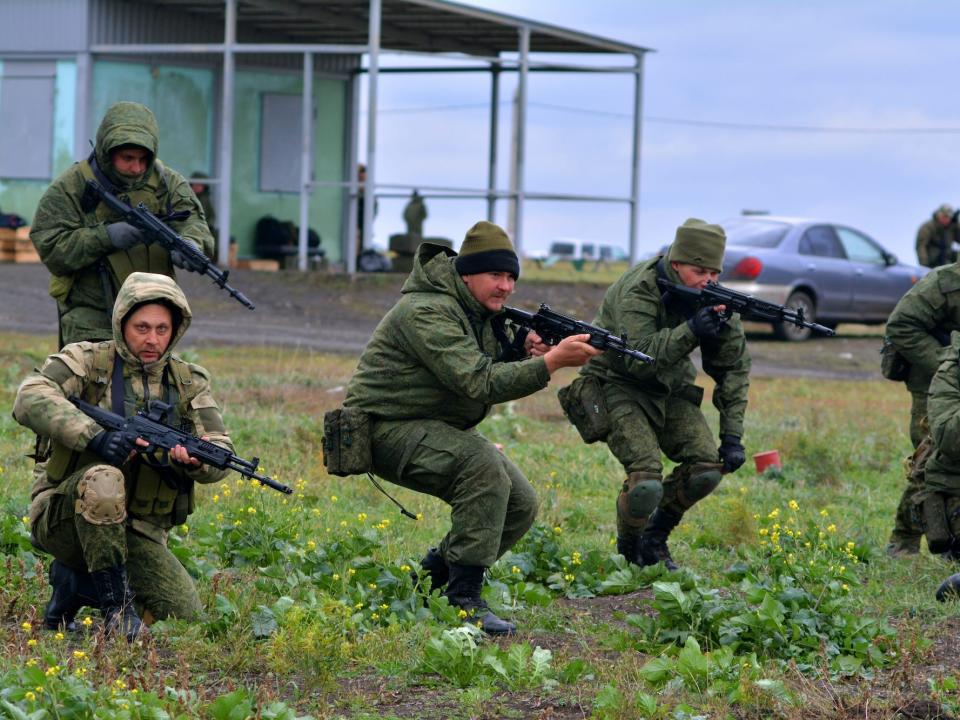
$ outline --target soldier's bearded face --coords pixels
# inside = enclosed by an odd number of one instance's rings
[[[111,161],[115,170],[121,175],[132,178],[136,178],[140,176],[145,172],[148,162],[149,154],[146,149],[138,147],[122,147],[111,152]]]
[[[516,280],[510,272],[494,271],[461,276],[463,281],[475,299],[485,308],[494,312],[500,311],[508,298],[514,290]]]
[[[682,263],[674,261],[670,264],[677,273],[683,285],[694,289],[701,290],[710,282],[716,283],[720,273],[715,270],[694,265],[687,263]]]
[[[124,340],[131,353],[145,364],[156,362],[166,351],[172,338],[173,326],[171,311],[165,306],[160,304],[146,304],[139,308],[126,319],[123,326],[123,334]]]

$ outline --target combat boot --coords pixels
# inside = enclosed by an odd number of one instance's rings
[[[640,539],[639,548],[641,563],[644,567],[662,562],[666,568],[671,571],[677,570],[678,566],[672,559],[667,543],[667,539],[670,533],[677,525],[682,517],[682,513],[660,507],[652,515]]]
[[[122,633],[128,642],[134,642],[140,633],[146,631],[133,603],[133,594],[129,587],[125,565],[119,565],[89,573],[96,589],[105,624],[105,635],[111,636],[118,632]]]
[[[941,584],[936,593],[936,598],[939,602],[954,601],[960,599],[960,574],[954,574],[949,577]]]
[[[638,565],[643,565],[640,555],[640,550],[641,534],[637,532],[631,532],[618,529],[616,544],[617,552],[625,558],[628,562]]]
[[[51,597],[44,610],[44,627],[50,630],[66,630],[72,632],[76,630],[75,616],[83,606],[98,607],[96,592],[89,573],[75,570],[54,559],[49,570],[49,582],[52,589]]]
[[[512,623],[504,620],[495,615],[481,596],[485,568],[481,566],[472,566],[449,564],[449,586],[444,594],[451,606],[460,608],[468,614],[466,622],[475,623],[479,620],[479,627],[487,634],[500,636],[511,635],[516,632],[516,626]]]
[[[421,571],[411,570],[411,577],[415,585],[424,575],[430,579],[430,586],[431,590],[441,588],[447,584],[449,580],[450,569],[437,547],[431,547],[421,561],[420,564]]]

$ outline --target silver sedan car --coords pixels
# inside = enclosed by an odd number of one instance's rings
[[[910,287],[927,272],[926,268],[899,263],[897,258],[864,233],[844,225],[817,220],[769,216],[742,216],[720,223],[728,234],[721,284],[767,301],[803,310],[806,319],[833,328],[840,323],[880,324],[885,322],[897,302]],[[779,339],[794,341],[806,340],[813,331],[789,324],[775,324],[772,329]]]

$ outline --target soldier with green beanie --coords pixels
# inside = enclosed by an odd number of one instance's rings
[[[594,323],[628,339],[633,347],[656,358],[652,365],[608,352],[588,361],[571,387],[573,395],[595,386],[597,408],[608,416],[609,430],[604,440],[627,472],[616,501],[617,549],[630,562],[642,566],[663,562],[669,569],[676,569],[666,541],[687,510],[718,487],[723,474],[736,471],[746,460],[742,439],[751,364],[739,316],[722,319],[723,306],[699,308],[657,286],[658,277],[696,289],[716,281],[722,268],[726,236],[721,226],[690,218],[678,230],[668,252],[630,269],[608,289]],[[699,346],[704,371],[716,381],[712,402],[720,412],[719,451],[700,407],[704,390],[695,384],[697,372],[689,356]],[[664,479],[661,452],[679,465]]]
[[[907,475],[907,483],[895,514],[895,522],[886,551],[892,556],[918,554],[923,530],[919,500],[923,485],[923,468],[929,453],[923,441],[927,433],[928,395],[932,378],[938,367],[941,350],[949,341],[950,333],[960,329],[960,265],[952,263],[934,269],[916,283],[897,303],[886,324],[886,339],[910,366],[904,385],[911,395],[911,407],[909,433],[915,450]]]
[[[521,471],[476,428],[494,405],[527,396],[547,386],[551,375],[561,367],[581,365],[599,351],[585,343],[589,335],[570,336],[554,347],[546,346],[534,332],[525,339],[526,358],[508,362],[510,342],[500,313],[520,274],[519,260],[508,236],[499,226],[481,220],[468,231],[458,254],[440,245],[422,243],[418,249],[411,274],[402,287],[401,298],[379,323],[347,388],[345,407],[367,413],[370,419],[373,471],[390,482],[438,497],[451,507],[451,528],[441,542],[427,553],[421,564],[434,589],[445,587],[444,596],[490,634],[513,634],[516,626],[494,615],[480,595],[485,571],[529,530],[537,513],[537,497]]]
[[[29,516],[34,544],[55,557],[49,572],[53,594],[44,611],[44,624],[48,629],[73,628],[75,615],[82,606],[99,607],[104,615],[106,632],[136,639],[145,620],[169,617],[196,618],[202,609],[193,580],[166,545],[169,528],[182,524],[194,507],[194,484],[220,481],[228,472],[200,464],[179,445],[167,454],[141,452],[148,444],[140,438],[133,444],[120,432],[105,430],[67,400],[72,395],[127,417],[156,399],[172,405],[166,422],[233,451],[219,409],[211,393],[209,374],[201,367],[182,360],[172,351],[191,323],[191,311],[179,286],[164,274],[131,273],[119,290],[112,314],[113,338],[107,341],[71,343],[45,361],[19,385],[13,417],[23,425],[52,440],[52,451],[43,473],[36,473]]]
[[[130,273],[139,271],[174,276],[174,265],[183,267],[183,259],[155,243],[146,245],[140,230],[121,220],[85,184],[92,179],[135,208],[140,203],[210,257],[215,245],[199,202],[187,180],[158,160],[159,132],[155,117],[147,107],[133,102],[118,102],[107,110],[97,132],[95,147],[87,159],[71,166],[52,183],[40,200],[31,229],[31,239],[51,275],[50,293],[57,301],[61,347],[73,342],[109,340],[112,335],[110,312],[119,288]]]

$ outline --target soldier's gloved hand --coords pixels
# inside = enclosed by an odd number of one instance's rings
[[[720,435],[721,444],[719,450],[719,456],[720,460],[723,464],[723,473],[731,473],[737,470],[744,464],[746,459],[744,446],[742,445],[739,437],[732,435]]]
[[[125,463],[134,447],[124,436],[123,432],[103,430],[88,442],[87,448],[96,454],[108,464],[119,467]]]
[[[113,247],[119,250],[126,250],[143,241],[143,236],[140,230],[128,223],[124,222],[119,222],[106,225],[106,231]]]
[[[200,268],[195,267],[195,263],[191,261],[189,257],[177,250],[173,250],[169,252],[171,261],[175,266],[188,271],[199,271]]]
[[[690,329],[697,338],[714,338],[718,336],[725,322],[711,305],[700,309],[687,321]]]

